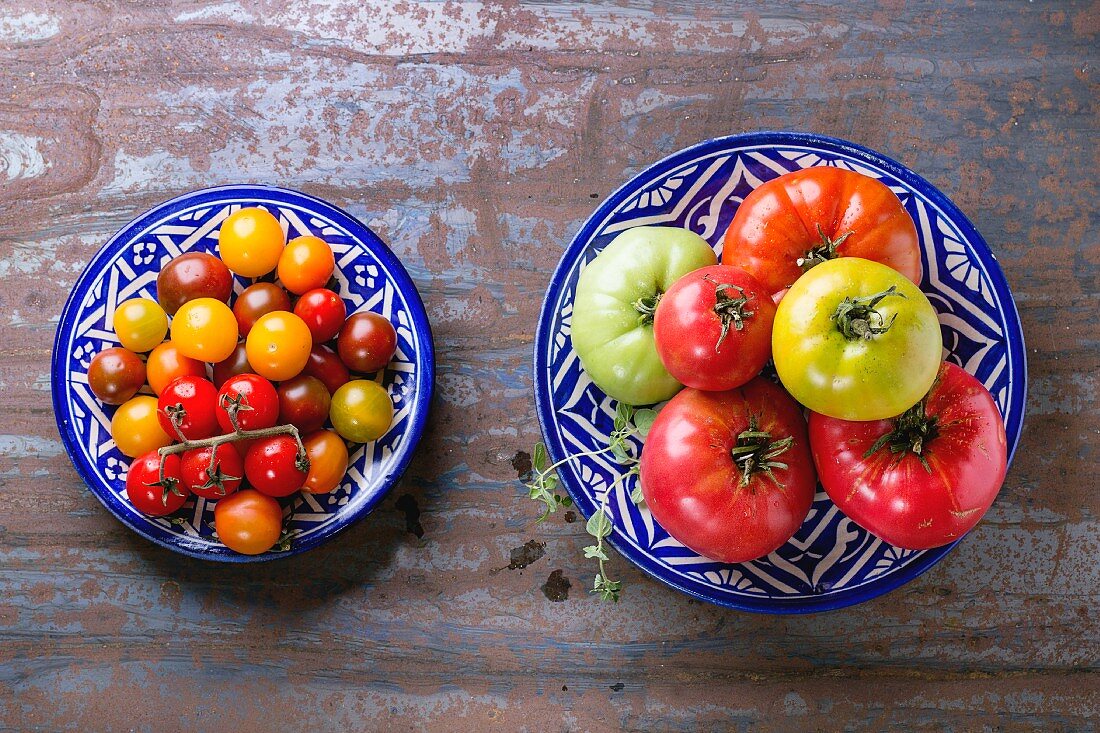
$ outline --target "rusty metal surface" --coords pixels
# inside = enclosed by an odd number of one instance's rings
[[[177,3],[9,0],[0,7],[0,730],[564,730],[1096,730],[1100,713],[1100,467],[1097,182],[1099,5],[1081,2],[690,3],[383,3],[240,0]],[[981,527],[942,563],[914,583],[860,607],[809,617],[761,617],[705,606],[649,581],[615,558],[627,590],[617,607],[588,598],[582,522],[541,524],[517,482],[537,436],[528,359],[541,295],[564,245],[598,200],[645,164],[711,135],[766,128],[803,129],[845,137],[883,151],[928,177],[958,203],[992,244],[1014,289],[1025,327],[1032,382],[1024,439],[1001,496]],[[88,258],[119,226],[154,203],[195,187],[238,181],[272,182],[321,195],[370,223],[406,263],[432,315],[439,354],[438,397],[421,451],[397,489],[373,515],[324,549],[261,567],[223,567],[174,556],[129,533],[90,496],[63,453],[49,405],[48,353],[62,302]]]

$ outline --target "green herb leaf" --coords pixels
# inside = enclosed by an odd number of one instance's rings
[[[631,493],[630,498],[635,505],[640,506],[645,503],[641,485],[639,481],[635,486]]]
[[[643,438],[647,436],[657,416],[658,411],[648,408],[644,408],[636,411],[633,418],[634,425],[638,432]]]
[[[611,520],[602,504],[592,515],[586,524],[586,529],[587,533],[598,539],[602,539],[606,537],[611,533],[612,527]]]
[[[548,458],[548,454],[544,443],[540,441],[534,447],[532,455],[532,466],[535,472],[543,472],[546,468]]]
[[[602,547],[595,545],[584,547],[584,555],[586,559],[593,559],[593,558],[605,561],[609,559]]]

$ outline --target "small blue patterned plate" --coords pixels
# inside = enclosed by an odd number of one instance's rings
[[[54,407],[59,430],[73,464],[96,497],[123,523],[154,543],[193,557],[230,562],[263,561],[315,548],[373,510],[405,470],[424,430],[433,388],[434,355],[430,327],[420,296],[403,266],[378,236],[345,211],[307,194],[271,186],[233,185],[195,191],[159,205],[124,227],[97,253],[77,281],[65,305],[55,339],[51,375]],[[291,237],[308,234],[322,237],[334,248],[340,292],[349,313],[372,310],[389,318],[398,332],[398,349],[392,364],[377,377],[393,399],[396,414],[390,430],[377,441],[352,447],[349,470],[342,484],[326,495],[297,494],[286,503],[290,550],[245,557],[229,550],[213,538],[213,503],[193,497],[171,518],[150,518],[134,510],[125,496],[124,483],[129,460],[117,450],[109,432],[114,408],[98,402],[87,384],[88,361],[100,350],[119,345],[109,322],[117,304],[134,297],[155,298],[156,276],[164,263],[186,251],[216,252],[218,227],[230,213],[244,206],[262,206],[275,214]],[[238,294],[247,283],[238,277],[235,287]]]
[[[921,244],[924,275],[922,288],[938,311],[947,357],[978,377],[991,392],[1005,419],[1010,462],[1022,430],[1027,378],[1023,336],[1018,314],[1003,273],[986,243],[960,210],[930,183],[898,163],[869,149],[841,140],[803,133],[764,132],[713,139],[676,153],[644,170],[608,197],[580,229],[556,269],[544,301],[536,337],[534,359],[536,403],[550,459],[606,448],[617,406],[585,375],[571,343],[570,324],[574,291],[581,268],[622,230],[643,225],[675,225],[695,231],[720,251],[721,239],[741,200],[758,185],[787,172],[813,166],[841,166],[881,179],[893,189],[915,220]],[[743,610],[772,613],[803,613],[840,608],[873,598],[912,580],[945,556],[955,545],[924,551],[908,551],[888,545],[857,526],[834,506],[820,487],[807,520],[788,544],[764,558],[744,564],[722,564],[699,556],[669,536],[643,507],[637,507],[628,499],[637,477],[631,477],[607,493],[625,470],[606,454],[571,461],[559,470],[562,481],[582,513],[589,517],[605,496],[613,517],[612,545],[626,558],[658,580],[705,601]]]

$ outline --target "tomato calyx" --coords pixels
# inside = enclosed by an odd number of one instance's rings
[[[896,312],[888,321],[875,307],[884,299],[891,296],[906,298],[905,294],[898,291],[896,285],[892,285],[886,290],[872,295],[852,298],[847,296],[838,306],[832,317],[839,331],[849,340],[870,340],[876,335],[886,333],[893,324],[897,316]]]
[[[716,303],[713,310],[721,322],[721,333],[715,345],[716,354],[728,334],[731,323],[739,331],[745,327],[745,321],[754,315],[755,311],[745,310],[748,300],[743,288],[737,285],[717,282],[708,275],[704,275],[703,279],[715,286]],[[729,289],[738,291],[739,295],[735,297],[728,294]]]
[[[179,440],[183,441],[187,440],[182,431],[182,426],[187,417],[187,412],[181,403],[177,402],[176,404],[165,407],[163,411],[176,433]]]
[[[212,451],[211,462],[206,472],[207,476],[207,480],[197,488],[200,490],[215,488],[220,496],[226,495],[226,483],[234,481],[238,481],[243,477],[229,475],[222,470],[221,461],[216,459],[216,451]]]
[[[731,454],[735,463],[740,467],[742,474],[739,486],[748,487],[754,474],[763,473],[780,489],[785,485],[777,479],[773,472],[774,469],[788,469],[788,464],[774,460],[791,448],[795,439],[791,436],[774,441],[769,432],[758,430],[758,418],[754,415],[750,415],[748,429],[738,434],[736,446],[731,449]]]
[[[238,413],[243,410],[253,410],[244,394],[238,392],[233,394],[225,393],[221,395],[221,402],[220,406],[226,411],[229,420],[234,432],[239,432]]]
[[[931,468],[924,453],[928,443],[939,436],[938,418],[926,416],[924,401],[922,400],[894,420],[893,429],[879,437],[863,455],[865,460],[886,446],[895,457],[907,452],[913,452],[927,472],[931,474]]]
[[[185,496],[178,488],[180,482],[177,478],[164,475],[163,459],[161,463],[158,480],[153,482],[144,482],[144,485],[151,487],[161,487],[162,491],[161,499],[162,505],[167,506],[169,493],[178,496]]]
[[[836,249],[855,232],[849,231],[832,240],[824,231],[819,223],[816,229],[823,243],[808,250],[804,256],[797,259],[796,263],[805,273],[817,265],[837,257]]]
[[[639,325],[652,325],[655,313],[663,295],[663,291],[658,290],[652,295],[641,298],[633,302],[632,305],[639,314]]]

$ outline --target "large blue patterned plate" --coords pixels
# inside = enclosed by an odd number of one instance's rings
[[[537,409],[551,460],[607,447],[616,404],[594,385],[581,368],[570,337],[571,310],[579,271],[621,231],[640,225],[686,226],[719,249],[722,236],[742,199],[758,185],[787,172],[813,166],[839,166],[879,178],[893,189],[915,220],[922,248],[923,289],[937,310],[944,338],[945,357],[962,366],[988,386],[1005,419],[1011,461],[1021,433],[1026,389],[1026,362],[1019,318],[1003,273],[982,237],[959,209],[931,184],[898,163],[868,149],[841,140],[802,133],[765,132],[714,139],[678,152],[646,169],[609,196],[581,228],[558,265],[545,298],[536,337],[534,361]],[[643,507],[636,507],[629,498],[635,476],[607,492],[624,471],[608,454],[571,461],[560,469],[561,480],[584,515],[589,517],[606,495],[613,519],[612,544],[621,554],[656,579],[703,600],[743,610],[778,613],[814,612],[842,607],[870,599],[910,581],[946,555],[954,545],[921,552],[892,547],[869,534],[841,513],[820,488],[806,522],[787,544],[763,559],[743,564],[721,564],[699,556],[669,536]]]
[[[98,252],[76,282],[64,308],[56,336],[52,364],[53,401],[59,431],[75,467],[94,494],[120,521],[151,541],[190,556],[230,562],[265,560],[305,551],[324,542],[373,510],[404,471],[423,432],[432,395],[434,363],[432,335],[421,299],[406,271],[381,239],[351,215],[315,197],[276,187],[236,185],[200,190],[163,203],[124,227]],[[125,497],[124,482],[129,461],[117,449],[110,435],[110,420],[115,408],[103,405],[92,395],[85,376],[91,356],[118,343],[110,322],[116,305],[132,297],[155,298],[156,276],[164,263],[185,251],[216,252],[219,225],[233,210],[258,204],[275,214],[291,237],[310,233],[324,238],[336,253],[338,288],[349,313],[370,309],[390,318],[398,333],[398,349],[392,364],[376,377],[389,393],[396,409],[392,427],[380,440],[353,447],[348,473],[339,487],[325,495],[298,494],[286,504],[290,550],[245,557],[230,551],[213,538],[213,503],[193,498],[171,518],[149,518],[135,511]],[[234,284],[238,294],[246,283],[240,279]]]

